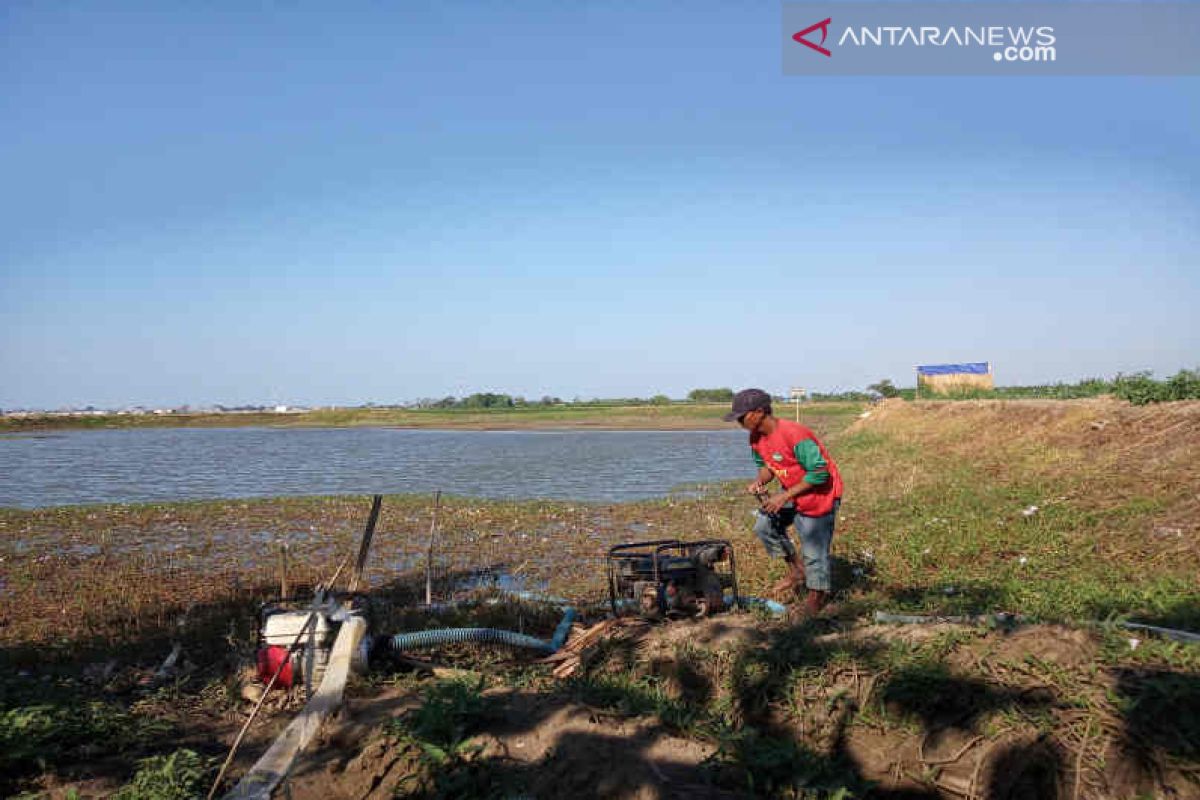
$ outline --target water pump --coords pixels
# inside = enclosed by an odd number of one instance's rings
[[[268,605],[262,610],[259,646],[256,656],[258,677],[262,683],[267,684],[282,663],[286,661],[274,685],[284,689],[303,684],[310,686],[318,682],[328,660],[336,628],[324,611],[309,611],[287,610]],[[310,613],[316,618],[309,623]]]
[[[616,545],[609,550],[607,559],[610,601],[614,615],[631,608],[649,618],[676,616],[704,616],[722,611],[729,605],[740,606],[733,548],[728,540],[706,540],[691,542],[676,540],[656,540]],[[731,591],[731,601],[726,601],[726,590]]]
[[[329,660],[335,640],[343,622],[353,616],[370,618],[368,599],[362,595],[343,595],[328,597],[322,594],[305,605],[298,601],[282,600],[265,604],[260,608],[258,646],[256,657],[258,678],[266,685],[278,670],[275,686],[285,689],[302,685],[310,697],[314,687],[320,683]],[[370,635],[365,635],[351,656],[350,667],[356,672],[365,671],[371,642]]]

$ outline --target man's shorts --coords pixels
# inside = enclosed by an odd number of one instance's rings
[[[839,498],[830,513],[820,517],[808,517],[796,514],[794,508],[784,508],[772,518],[763,512],[759,512],[754,526],[754,532],[763,543],[768,555],[772,557],[782,557],[796,555],[796,549],[787,532],[788,527],[794,523],[799,538],[807,588],[820,591],[831,591],[831,566],[830,551],[836,518],[841,502]]]

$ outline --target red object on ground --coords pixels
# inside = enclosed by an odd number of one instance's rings
[[[259,680],[265,685],[269,683],[282,662],[284,665],[274,685],[289,689],[293,684],[293,668],[288,653],[288,648],[276,645],[258,649],[257,655],[257,672]]]

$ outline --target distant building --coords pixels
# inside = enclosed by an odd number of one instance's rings
[[[969,363],[929,365],[916,366],[918,395],[922,390],[935,394],[945,394],[963,390],[980,389],[990,390],[995,387],[991,362],[973,362]]]

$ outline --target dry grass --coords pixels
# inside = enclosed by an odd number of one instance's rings
[[[950,460],[965,461],[996,483],[1035,483],[1049,489],[1048,503],[1069,503],[1101,515],[1135,500],[1160,507],[1144,533],[1151,534],[1154,527],[1178,526],[1185,539],[1194,542],[1200,527],[1200,494],[1200,403],[1191,401],[1138,407],[1117,400],[1028,401],[887,402],[851,427],[850,434],[881,435],[920,450],[921,456],[935,463]],[[911,492],[919,484],[928,485],[939,482],[940,476],[913,463],[907,474],[894,472],[895,464],[876,462],[861,473],[869,493],[878,485],[891,497]]]
[[[947,394],[957,392],[975,390],[990,390],[994,388],[994,382],[993,375],[989,374],[984,375],[964,373],[962,374],[930,375],[922,375],[918,377],[920,390],[934,393]]]

